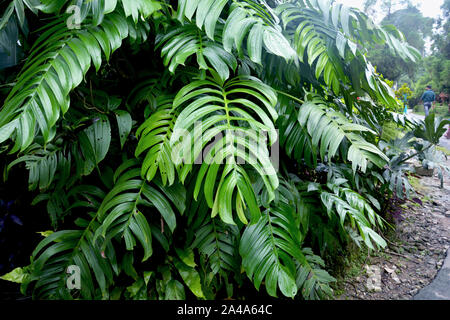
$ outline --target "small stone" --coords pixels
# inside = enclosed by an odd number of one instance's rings
[[[416,293],[419,291],[416,289],[414,289],[408,292],[412,295],[416,295],[414,294]]]
[[[393,281],[397,284],[400,284],[401,282],[399,278],[397,277],[392,276],[394,277],[392,277]]]
[[[396,268],[394,265],[392,269],[386,266],[385,268],[384,266],[384,270],[388,273],[390,274],[394,272]]]

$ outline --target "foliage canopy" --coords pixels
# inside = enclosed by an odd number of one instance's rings
[[[2,73],[3,83],[9,83],[0,112],[0,150],[13,158],[5,172],[24,164],[29,173],[29,189],[36,194],[34,205],[46,206],[54,231],[34,249],[21,290],[40,299],[183,299],[189,296],[205,299],[233,297],[240,298],[256,289],[275,297],[314,299],[330,297],[333,278],[327,273],[324,258],[343,249],[349,240],[376,250],[387,245],[378,232],[387,226],[381,214],[384,203],[393,193],[403,197],[405,176],[382,143],[384,123],[393,122],[404,128],[413,128],[411,120],[388,111],[384,106],[398,106],[394,94],[367,58],[367,48],[375,44],[385,45],[405,61],[417,61],[421,53],[406,43],[404,35],[392,26],[376,26],[364,12],[330,1],[196,0],[163,1],[149,0],[93,0],[89,1],[13,0],[6,6],[0,28],[15,28],[23,42],[24,61]],[[76,264],[81,269],[81,290],[68,290],[66,268]],[[70,25],[78,11],[79,25]],[[1,44],[10,49],[17,44]]]

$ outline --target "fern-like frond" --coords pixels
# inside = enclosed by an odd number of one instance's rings
[[[80,22],[83,22],[87,17],[92,17],[94,25],[98,25],[102,23],[104,16],[117,10],[117,5],[119,1],[122,5],[123,11],[126,17],[131,17],[135,24],[138,22],[139,18],[146,19],[153,13],[161,8],[161,3],[156,0],[74,0],[61,0],[57,1],[51,0],[40,0],[40,4],[36,7],[40,10],[46,13],[55,13],[59,14],[65,10],[70,13],[79,12],[80,14]],[[76,10],[75,8],[71,6],[76,6]]]
[[[277,287],[287,297],[295,297],[297,293],[297,286],[295,281],[296,271],[294,259],[301,261],[305,260],[299,241],[300,237],[299,230],[295,228],[295,224],[293,208],[285,204],[281,204],[274,208],[266,210],[256,224],[250,225],[246,228],[241,238],[239,251],[242,257],[242,264],[248,276],[253,282],[257,291],[264,280],[268,294],[274,297],[277,297]]]
[[[281,96],[277,105],[277,109],[279,116],[277,120],[277,128],[279,128],[280,144],[284,149],[286,153],[289,157],[292,157],[300,163],[305,162],[310,168],[317,168],[317,146],[312,143],[312,138],[308,133],[307,129],[298,122],[298,113],[300,109],[299,105],[291,100],[283,96]]]
[[[341,113],[335,111],[326,105],[322,99],[317,97],[313,97],[300,107],[298,120],[301,125],[306,128],[312,139],[313,146],[320,144],[320,152],[322,159],[327,155],[329,159],[333,158],[336,154],[345,137],[350,144],[347,154],[347,159],[352,162],[352,166],[355,173],[358,168],[365,172],[369,161],[382,168],[389,160],[378,148],[364,139],[361,134],[355,133],[369,132],[374,133],[371,129],[351,122]]]
[[[263,280],[269,295],[276,297],[278,287],[284,296],[294,298],[300,290],[304,298],[313,299],[317,294],[322,297],[331,296],[332,291],[328,283],[336,281],[323,268],[324,264],[320,257],[314,255],[310,249],[301,249],[304,236],[301,234],[298,224],[298,213],[295,205],[286,203],[286,198],[282,197],[279,201],[263,213],[260,220],[254,225],[247,226],[241,238],[239,251],[242,257],[242,266],[258,291]],[[280,193],[285,192],[280,189]]]
[[[278,25],[279,20],[277,16],[271,11],[270,7],[261,5],[254,2],[245,0],[233,2],[230,6],[230,11],[224,26],[222,40],[225,50],[231,53],[233,48],[237,49],[239,55],[243,56],[243,46],[244,40],[247,36],[247,50],[249,58],[254,62],[261,64],[262,50],[264,48],[270,53],[282,57],[287,60],[292,60],[296,59],[296,55],[289,42],[281,31],[281,26]],[[178,12],[180,21],[184,17],[190,20],[193,19],[195,12],[195,22],[198,28],[204,28],[207,36],[214,41],[216,24],[227,2],[224,0],[211,1],[187,0],[180,0]]]
[[[164,66],[168,66],[169,71],[173,73],[179,64],[184,65],[188,58],[195,54],[198,65],[200,69],[207,70],[212,67],[220,76],[223,82],[229,78],[230,70],[235,72],[237,65],[236,58],[230,53],[224,50],[220,44],[210,40],[205,34],[194,25],[189,23],[180,26],[165,34],[158,35],[157,40],[157,48],[162,45],[161,56],[164,57]]]
[[[108,14],[99,27],[89,26],[84,29],[67,29],[63,17],[54,21],[35,43],[29,57],[17,79],[16,84],[7,97],[3,107],[0,111],[0,142],[4,141],[14,134],[15,145],[12,152],[25,150],[34,140],[36,127],[42,132],[45,142],[52,140],[55,134],[55,125],[62,114],[66,113],[69,108],[69,92],[81,83],[92,62],[98,71],[102,61],[102,50],[108,60],[112,52],[120,46],[122,41],[128,34],[127,24],[123,17],[117,14]]]
[[[151,15],[162,8],[161,2],[156,0],[121,0],[124,10],[126,17],[131,16],[135,24],[139,21],[139,19],[145,20]],[[113,2],[115,1],[117,0],[113,0]]]
[[[124,162],[116,171],[114,177],[114,187],[106,196],[103,201],[98,210],[98,218],[102,225],[96,231],[95,239],[102,235],[106,243],[118,235],[125,240],[127,250],[133,250],[137,238],[144,248],[144,256],[143,261],[147,260],[152,254],[152,235],[150,226],[144,213],[150,214],[153,211],[145,208],[156,208],[156,213],[161,216],[171,232],[173,232],[177,224],[177,219],[172,205],[182,213],[185,207],[185,192],[182,186],[164,187],[158,183],[156,186],[147,184],[147,181],[141,178],[141,168],[136,166],[139,162],[133,159]]]
[[[303,21],[298,26],[295,32],[294,41],[299,58],[303,62],[305,52],[307,52],[307,62],[310,66],[314,66],[315,76],[318,80],[323,75],[324,82],[338,96],[340,92],[340,79],[345,79],[345,74],[340,59],[328,44],[325,39],[321,37],[319,32],[315,29],[315,25],[310,23],[309,21]]]
[[[380,216],[376,214],[369,203],[359,194],[348,188],[342,187],[337,184],[329,184],[329,187],[333,192],[322,191],[320,195],[322,202],[327,209],[328,215],[332,214],[334,208],[339,216],[341,225],[344,226],[344,223],[349,219],[352,227],[358,229],[361,236],[365,243],[369,248],[374,249],[372,242],[378,247],[384,248],[387,244],[385,240],[373,230],[377,225],[383,227],[383,221]]]
[[[113,272],[110,261],[101,255],[102,250],[99,245],[93,241],[93,233],[89,227],[85,230],[67,230],[54,233],[49,236],[37,246],[32,255],[32,268],[33,272],[27,282],[35,282],[33,288],[33,295],[41,299],[73,299],[67,285],[67,267],[74,265],[80,268],[81,284],[80,295],[86,299],[95,299],[99,297],[107,298],[108,294],[108,287],[112,284]],[[96,292],[98,287],[101,293]],[[111,246],[107,249],[113,250]]]
[[[284,28],[294,40],[294,44],[301,61],[305,61],[314,71],[315,77],[319,79],[323,78],[324,83],[337,95],[346,90],[345,84],[351,83],[357,94],[362,96],[364,91],[388,104],[396,104],[393,93],[367,60],[365,56],[366,48],[374,44],[384,43],[406,61],[414,62],[420,59],[420,55],[416,49],[407,44],[402,34],[386,27],[378,27],[363,12],[335,2],[332,6],[330,1],[315,1],[298,1],[294,3],[286,3],[276,7],[276,12],[280,13]]]
[[[163,184],[169,183],[171,186],[175,180],[175,167],[172,158],[172,150],[170,146],[170,140],[176,119],[176,116],[172,108],[173,97],[160,96],[156,98],[158,104],[157,109],[137,130],[136,135],[139,139],[135,154],[136,157],[146,151],[146,155],[142,167],[142,175],[146,177],[147,181],[151,181],[159,170]]]
[[[218,273],[222,275],[228,272],[234,272],[239,273],[239,260],[236,259],[236,252],[235,248],[237,228],[226,224],[216,218],[208,217],[206,221],[196,232],[196,237],[191,246],[193,248],[198,248],[199,252],[207,257],[207,262],[210,267],[213,274],[217,274]]]
[[[263,180],[273,200],[273,192],[278,186],[277,176],[269,157],[267,138],[263,134],[268,133],[270,146],[276,141],[277,134],[272,121],[278,117],[274,108],[277,98],[275,93],[271,88],[255,78],[242,76],[229,80],[223,85],[220,80],[208,79],[195,81],[181,89],[174,100],[174,109],[183,107],[176,121],[171,140],[177,162],[184,162],[179,176],[183,182],[200,156],[202,165],[198,174],[194,195],[196,200],[203,184],[206,201],[213,210],[212,216],[219,214],[223,221],[230,224],[234,224],[232,216],[233,198],[236,204],[236,210],[242,223],[248,223],[244,213],[247,203],[253,220],[259,218],[259,210],[249,177],[240,161],[252,167]],[[212,146],[202,156],[202,152],[215,137]],[[224,165],[223,171],[219,175],[220,164]],[[179,141],[183,136],[183,141]]]
[[[53,145],[48,145],[45,149],[37,143],[30,146],[27,150],[27,155],[21,157],[11,162],[7,168],[6,175],[15,166],[21,163],[25,163],[26,169],[29,169],[29,190],[36,190],[38,187],[41,192],[47,190],[55,179],[59,168],[62,172],[67,172],[66,166],[68,166],[68,170],[70,174],[70,159],[67,159],[59,148]],[[60,166],[64,166],[61,169]]]
[[[329,284],[337,280],[333,277],[325,270],[325,263],[321,257],[313,254],[313,251],[309,248],[303,248],[302,251],[307,262],[303,264],[296,262],[297,268],[296,283],[304,299],[309,300],[316,300],[329,298],[333,296],[333,291]]]
[[[109,295],[109,288],[113,283],[113,277],[119,273],[119,267],[117,263],[115,251],[111,243],[104,244],[94,240],[94,232],[99,225],[96,221],[97,215],[91,212],[88,220],[79,217],[74,223],[81,229],[75,230],[65,230],[52,233],[39,243],[33,252],[31,258],[30,273],[22,284],[24,292],[31,284],[33,297],[40,299],[72,299],[76,298],[91,299],[107,299]],[[73,207],[82,207],[96,210],[98,205],[105,194],[102,190],[94,186],[80,186],[71,190],[70,195],[74,200]],[[80,288],[72,292],[68,286],[68,273],[74,272],[73,267],[79,268],[80,281]]]

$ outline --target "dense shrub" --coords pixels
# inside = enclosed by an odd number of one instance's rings
[[[403,60],[413,62],[421,55],[405,43],[402,34],[390,26],[378,27],[362,12],[330,1],[201,1],[195,0],[161,1],[151,0],[121,1],[16,1],[7,5],[2,23],[20,34],[25,61],[2,71],[4,102],[0,112],[0,151],[16,158],[5,166],[5,176],[20,167],[28,169],[29,192],[35,196],[33,203],[47,206],[50,230],[31,254],[31,263],[23,269],[22,291],[40,299],[121,299],[248,298],[256,294],[313,299],[330,297],[332,281],[322,257],[341,253],[349,241],[373,250],[387,245],[378,232],[386,228],[384,210],[390,197],[405,197],[410,189],[395,145],[389,145],[383,128],[390,123],[404,131],[415,126],[408,118],[389,111],[400,108],[392,91],[366,58],[368,44],[384,44]],[[81,288],[71,290],[66,285],[68,266],[77,266],[81,273]]]

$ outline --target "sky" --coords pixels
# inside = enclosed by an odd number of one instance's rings
[[[441,13],[440,8],[445,0],[413,0],[413,3],[417,5],[417,6],[422,12],[424,16],[434,18],[438,17]],[[336,0],[337,2],[342,3],[349,6],[356,7],[360,9],[363,9],[364,0]],[[375,17],[375,21],[379,22],[380,17]]]

